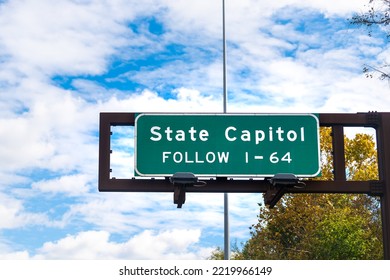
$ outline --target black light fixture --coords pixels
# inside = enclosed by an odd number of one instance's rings
[[[174,186],[174,204],[177,204],[177,208],[181,208],[183,203],[185,203],[186,193],[186,187],[189,186],[194,186],[197,182],[198,184],[198,179],[193,173],[187,172],[177,172],[170,177],[170,181]]]
[[[170,178],[170,182],[174,184],[189,185],[193,185],[198,182],[198,178],[192,173],[188,172],[178,172],[174,174]]]
[[[270,184],[274,187],[276,186],[285,187],[293,187],[299,184],[299,180],[294,174],[290,173],[279,173],[275,175],[270,179],[269,180]]]
[[[281,198],[285,192],[287,188],[295,187],[296,188],[303,188],[306,184],[303,182],[292,173],[280,173],[273,175],[275,176],[269,179],[270,187],[264,195],[264,200],[266,205],[269,205],[269,208],[273,208],[276,204]]]

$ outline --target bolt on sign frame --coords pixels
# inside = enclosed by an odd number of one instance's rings
[[[341,113],[318,113],[320,126],[332,128],[334,180],[305,180],[305,188],[283,187],[271,186],[268,180],[220,177],[204,179],[205,187],[186,186],[184,192],[235,193],[264,193],[265,203],[272,208],[285,193],[333,193],[366,194],[380,197],[382,222],[384,254],[384,259],[390,259],[390,112],[370,112],[357,114]],[[111,126],[135,126],[136,113],[113,113],[107,112],[100,114],[99,147],[99,170],[98,187],[100,192],[173,192],[175,198],[180,197],[181,201],[174,201],[180,205],[184,203],[183,189],[179,189],[170,182],[169,178],[156,178],[146,179],[142,178],[120,179],[111,178],[110,160],[111,148]],[[346,176],[344,142],[344,127],[373,127],[376,131],[379,180],[369,181],[349,181]]]

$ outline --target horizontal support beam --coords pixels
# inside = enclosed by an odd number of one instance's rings
[[[322,113],[318,114],[319,116],[320,126],[326,126],[341,125],[345,127],[354,127],[359,126],[376,127],[379,123],[381,115],[390,113],[384,113],[371,112],[367,113],[355,113],[357,114],[349,113]],[[135,113],[117,112],[102,112],[100,115],[100,121],[110,125],[117,126],[115,125],[134,126],[135,124]]]
[[[320,126],[331,126],[356,127],[378,127],[380,119],[382,114],[387,114],[385,113],[370,112],[368,113],[358,113],[354,114],[348,113],[338,113],[334,114],[328,113],[323,113],[319,114]]]
[[[308,181],[302,181],[307,185],[303,188],[297,188],[289,187],[285,189],[285,193],[350,193],[376,195],[382,195],[383,191],[383,184],[379,181],[328,181],[310,180]],[[199,179],[207,184],[199,187],[193,186],[186,186],[186,192],[203,193],[266,193],[270,186],[269,180],[253,180],[235,179],[222,180],[216,179],[209,179],[205,180]],[[174,185],[168,179],[110,179],[109,182],[102,183],[99,187],[99,191],[116,192],[174,192]]]
[[[127,126],[134,126],[135,124],[135,113],[112,112],[111,112],[104,112],[100,114],[100,120],[101,124],[103,121],[106,125],[108,124],[114,126],[122,126],[120,125]]]

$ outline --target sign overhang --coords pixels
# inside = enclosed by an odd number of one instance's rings
[[[198,176],[225,177],[271,177],[278,173],[291,173],[301,177],[314,177],[320,175],[319,125],[318,115],[313,114],[138,114],[135,121],[135,172],[137,176],[155,177],[160,176],[170,176],[177,172],[191,172]]]

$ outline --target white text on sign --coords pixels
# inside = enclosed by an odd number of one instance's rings
[[[260,130],[253,130],[255,131],[245,130],[237,131],[237,127],[230,126],[225,129],[224,136],[227,141],[234,142],[239,139],[244,142],[249,142],[254,141],[256,145],[268,140],[270,142],[276,141],[283,142],[285,141],[294,142],[298,141],[303,142],[305,141],[305,127],[300,127],[299,131],[291,130],[286,131],[280,126],[277,128],[269,127],[268,131]],[[189,141],[195,142],[199,140],[203,142],[208,141],[210,135],[208,131],[204,129],[199,130],[199,132],[192,126],[188,131],[182,130],[172,130],[169,126],[164,129],[159,126],[153,126],[150,130],[151,135],[150,140],[157,142],[163,139],[170,141],[184,142],[188,140]]]

